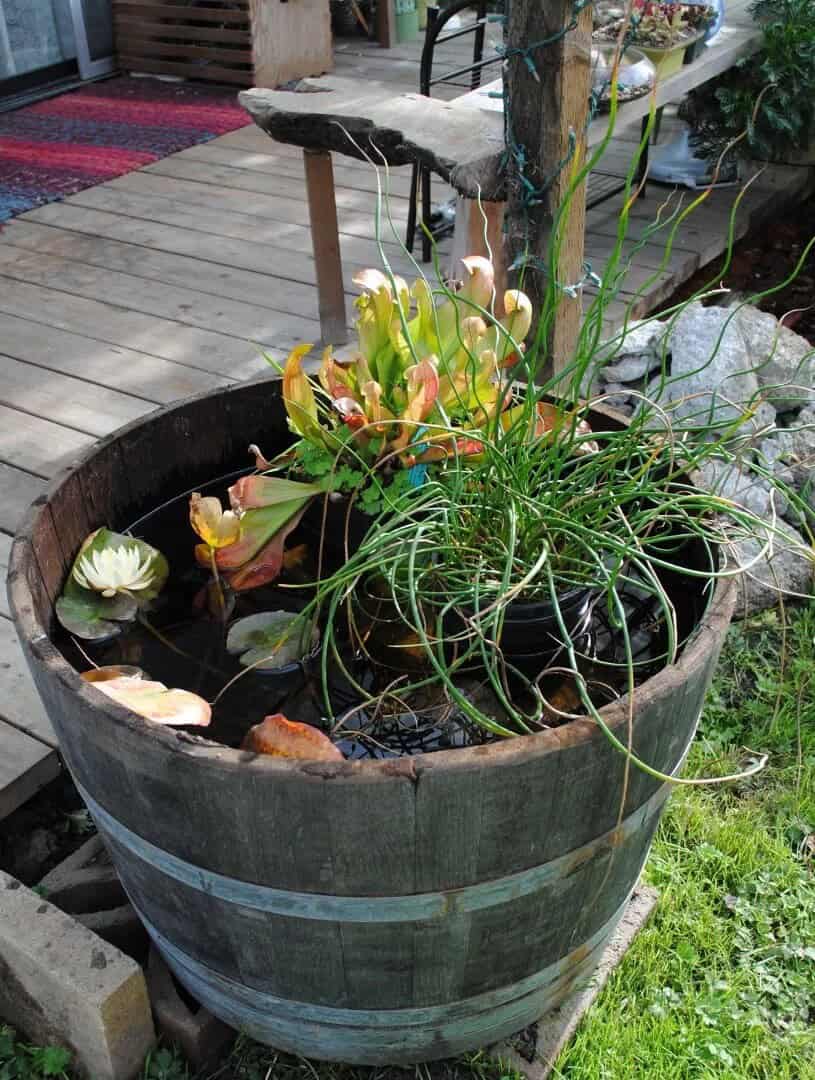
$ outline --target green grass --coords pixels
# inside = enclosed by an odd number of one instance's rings
[[[745,759],[739,747],[771,752],[770,768],[744,784],[724,789],[677,790],[670,801],[647,865],[647,879],[661,890],[660,901],[651,923],[641,934],[558,1063],[556,1076],[577,1080],[616,1080],[624,1078],[808,1080],[815,1077],[815,849],[815,716],[815,606],[788,612],[786,644],[775,613],[733,628],[708,700],[688,772],[704,775]]]
[[[815,604],[788,611],[786,635],[775,613],[732,628],[688,766],[688,772],[706,776],[746,761],[751,750],[771,753],[770,766],[756,777],[728,788],[678,790],[671,798],[647,865],[647,878],[662,894],[655,913],[560,1058],[553,1077],[568,1080],[815,1080]],[[482,1053],[413,1069],[355,1069],[308,1062],[278,1054],[241,1037],[224,1066],[205,1074],[207,1080],[519,1080],[516,1075]],[[0,1080],[31,1080],[64,1075],[65,1060],[53,1051],[32,1048],[0,1026]],[[195,1075],[176,1051],[162,1047],[146,1061],[142,1080],[192,1080]]]

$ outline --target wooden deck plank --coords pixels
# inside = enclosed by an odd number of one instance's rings
[[[255,195],[268,196],[286,200],[299,205],[302,199],[302,181],[300,177],[281,173],[254,172],[231,168],[216,163],[188,160],[178,160],[174,155],[160,160],[140,171],[140,175],[160,176],[202,185],[221,187],[232,191],[250,193],[253,199]],[[366,210],[375,205],[375,188],[363,191],[350,187],[335,185],[335,192],[338,209]],[[391,198],[393,212],[403,217],[406,213],[406,196],[392,192]],[[372,166],[371,173],[375,176]]]
[[[266,282],[267,292],[274,290],[276,282],[283,281],[313,285],[317,284],[313,256],[302,253],[294,245],[290,248],[276,247],[254,239],[219,235],[214,244],[212,232],[188,226],[189,217],[182,210],[179,217],[185,224],[179,225],[133,217],[71,203],[40,207],[15,223],[24,226],[36,225],[137,246],[145,253],[160,252],[186,257],[197,273],[205,264],[254,272]],[[362,258],[346,258],[343,277],[348,294],[357,294],[360,290],[352,281],[354,272],[365,264]],[[366,241],[350,242],[360,244],[360,254],[364,244],[372,260],[379,261],[375,245]],[[148,200],[143,212],[155,213],[154,203]],[[407,261],[393,260],[409,273]],[[134,272],[140,272],[140,264],[134,264]],[[231,276],[225,275],[223,280],[230,284]],[[9,224],[7,234],[10,239],[13,233]],[[200,226],[200,218],[190,215]],[[343,245],[344,254],[349,250]]]
[[[283,312],[259,311],[254,305],[220,298],[214,304],[212,297],[182,284],[172,285],[154,282],[129,273],[108,271],[67,258],[24,251],[18,248],[0,247],[0,273],[89,299],[103,294],[108,302],[147,315],[175,321],[223,337],[226,345],[229,337],[241,342],[255,341],[265,346],[287,349],[303,340],[319,340],[319,325],[316,320]]]
[[[52,734],[49,724],[47,732],[49,744],[15,726],[3,718],[15,705],[8,700],[18,679],[18,664],[20,656],[7,641],[4,631],[13,633],[6,590],[4,585],[12,540],[8,534],[0,533],[0,602],[0,682],[3,692],[0,702],[0,820],[9,815],[61,772],[61,765],[58,753],[50,744]],[[37,729],[41,736],[44,729],[39,716]],[[33,688],[26,670],[23,676],[26,682]]]
[[[285,224],[295,224],[308,228],[309,222],[307,207],[302,200],[253,192],[250,199],[247,192],[233,187],[185,180],[138,171],[123,175],[105,185],[112,189],[145,195],[176,199],[209,211],[229,210],[236,213],[252,214]],[[366,193],[347,191],[338,195],[339,226],[340,232],[375,240],[375,197]],[[393,216],[401,225],[408,210],[393,206]]]
[[[92,333],[95,339],[117,346],[125,347],[236,379],[247,378],[266,370],[266,366],[255,347],[248,342],[203,330],[122,306],[96,300],[60,289],[36,284],[9,268],[10,274],[0,280],[0,311],[27,318],[79,334]]]
[[[243,169],[213,161],[172,155],[146,167],[142,172],[202,183],[221,185],[237,190],[301,200],[304,177],[302,158],[281,160],[265,169]],[[352,175],[338,164],[334,168],[336,197],[338,208],[356,208],[369,205],[378,192],[377,173],[373,166],[360,163],[363,167],[356,169]],[[406,200],[409,194],[410,168],[406,166],[393,171],[393,180],[388,193],[393,212],[404,216]],[[433,197],[448,199],[454,197],[454,190],[438,178]],[[380,182],[384,191],[386,181],[384,169],[380,173]],[[343,157],[338,155],[337,162],[344,161]]]
[[[0,719],[0,822],[60,774],[62,767],[57,751],[13,727]]]
[[[44,478],[0,462],[0,534],[4,533],[13,535],[30,504],[42,493],[46,485]],[[0,693],[3,688],[2,676],[0,678]]]
[[[0,462],[44,478],[51,476],[65,459],[80,452],[93,442],[93,438],[72,428],[68,428],[22,411],[0,405]]]
[[[5,618],[0,618],[0,674],[3,691],[0,707],[0,719],[50,747],[57,747],[57,738],[32,681],[12,622]]]
[[[269,140],[269,152],[264,153],[247,151],[240,149],[203,144],[188,148],[174,156],[176,161],[212,163],[224,167],[256,174],[302,178],[304,174],[302,159],[274,153],[275,144]],[[369,164],[338,156],[334,162],[335,186],[376,193],[378,189],[376,172]],[[409,166],[389,169],[389,189],[392,194],[406,198],[409,194],[411,170]],[[434,198],[442,198],[451,189],[435,176]],[[380,175],[380,183],[385,186],[384,169]]]
[[[19,410],[93,436],[103,436],[153,408],[152,403],[75,378],[51,372],[45,377],[42,368],[22,362],[0,352],[0,404]]]
[[[138,219],[185,229],[210,237],[229,238],[267,246],[273,251],[283,249],[303,254],[310,250],[311,239],[309,229],[302,225],[279,222],[257,214],[221,208],[216,215],[203,216],[181,199],[157,198],[104,185],[79,193],[60,206],[79,206],[118,215],[127,220]],[[340,234],[340,240],[344,263],[349,267],[378,265],[382,258],[373,239]],[[383,221],[383,240],[389,259],[400,272],[410,264],[395,246],[404,242],[404,229],[400,228],[396,238]],[[209,249],[213,258],[221,249],[221,244],[210,242]],[[39,215],[41,211],[33,211],[31,215]]]
[[[195,282],[195,292],[240,301],[282,313],[286,312],[312,319],[317,308],[317,293],[314,287],[285,278],[237,268],[227,269],[215,262],[153,250],[147,247],[27,222],[12,222],[4,232],[4,239],[13,246],[45,255],[61,257],[92,266],[121,272],[174,286],[179,282]]]
[[[184,397],[229,385],[232,380],[141,352],[114,345],[86,336],[0,311],[0,342],[5,353],[18,360],[55,372],[77,377],[90,384],[121,391],[141,398],[150,403],[163,404]]]

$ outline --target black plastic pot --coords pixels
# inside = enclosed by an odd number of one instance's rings
[[[322,555],[321,576],[325,577],[341,568],[347,560],[346,551],[346,528],[347,532],[348,555],[353,555],[362,543],[373,519],[362,511],[352,507],[349,514],[349,500],[346,496],[338,499],[329,498],[327,508],[323,496],[314,499],[305,511],[292,542],[302,541],[308,544],[312,551],[315,564],[320,554],[320,545],[322,536]]]
[[[533,676],[544,670],[564,648],[566,641],[558,620],[558,615],[551,601],[527,601],[517,600],[506,606],[499,645],[505,661],[526,675]],[[596,591],[590,587],[580,586],[560,594],[558,600],[560,615],[570,638],[575,641],[584,633],[589,621],[592,599]],[[445,618],[445,629],[450,636],[459,638],[458,652],[467,647],[467,640],[461,638],[466,631],[466,620],[454,611]],[[447,651],[452,654],[455,643],[450,641]],[[474,614],[474,610],[462,609],[465,616]]]

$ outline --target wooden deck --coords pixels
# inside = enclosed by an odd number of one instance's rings
[[[274,144],[253,126],[249,126],[12,220],[0,235],[0,568],[6,565],[12,534],[25,509],[62,465],[115,428],[165,402],[252,376],[266,369],[262,349],[281,359],[294,343],[318,340],[317,301],[301,157],[295,148]],[[0,818],[8,813],[59,772],[55,738],[24,667],[5,601],[0,594]],[[719,191],[680,232],[668,267],[637,301],[640,313],[653,309],[700,266],[721,253],[733,192]],[[346,289],[355,270],[380,262],[374,229],[375,175],[365,164],[337,158],[335,165]],[[418,45],[385,51],[361,41],[337,44],[337,73],[379,83],[387,94],[418,87]],[[807,169],[768,169],[747,193],[737,231],[802,191],[809,181]],[[653,187],[633,211],[635,262],[614,315],[661,263],[661,247],[638,241],[666,193]],[[588,214],[587,258],[600,271],[617,234],[619,198]],[[390,206],[395,226],[403,235],[410,170],[392,173]],[[623,131],[611,150],[605,171],[626,168],[636,135]],[[392,235],[384,236],[385,249],[395,270],[411,277],[411,268]]]

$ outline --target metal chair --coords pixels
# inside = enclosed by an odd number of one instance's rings
[[[420,94],[430,96],[433,87],[444,82],[468,90],[477,89],[481,84],[482,68],[503,62],[500,54],[483,59],[486,25],[491,18],[487,13],[487,0],[455,0],[443,9],[437,6],[429,6],[427,12],[427,24],[420,66]],[[422,262],[429,262],[432,255],[432,242],[426,230],[435,238],[452,230],[454,219],[452,214],[434,228],[432,218],[431,191],[431,172],[424,166],[415,162],[412,170],[406,240],[408,251],[413,252],[417,223],[417,201],[421,192],[422,250]],[[456,67],[439,75],[433,75],[435,49],[443,44],[473,34],[473,54],[472,63]],[[461,27],[442,33],[445,26],[454,16],[473,9],[477,18]]]

